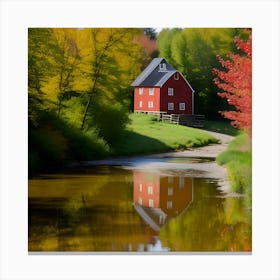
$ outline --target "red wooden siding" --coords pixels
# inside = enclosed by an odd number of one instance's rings
[[[160,111],[160,88],[158,87],[154,87],[154,94],[155,95],[149,95],[149,88],[153,88],[153,87],[135,87],[134,90],[134,111],[140,111],[147,112]],[[153,102],[153,107],[151,108],[148,107],[149,102]],[[142,88],[143,88],[143,94],[139,94],[139,89]],[[142,101],[142,107],[140,107],[140,101]]]
[[[161,92],[160,111],[164,111],[170,114],[174,113],[175,114],[193,114],[192,108],[193,100],[193,96],[192,91],[188,84],[182,76],[180,74],[178,80],[175,80],[173,74],[166,82],[161,89]],[[174,110],[168,110],[168,103],[173,103],[174,105]],[[181,103],[185,103],[185,110],[179,110],[179,104]],[[168,93],[168,88],[173,88],[173,96],[169,96]],[[175,75],[177,74],[176,72]]]
[[[159,175],[155,175],[151,173],[138,171],[134,171],[133,175],[134,181],[134,198],[133,200],[135,204],[140,205],[144,207],[155,208],[161,208],[162,211],[170,217],[174,217],[181,213],[193,200],[193,179],[185,177],[178,177],[168,176],[162,177]],[[150,207],[149,200],[153,200],[153,206]],[[152,186],[152,193],[148,191]]]
[[[140,172],[135,171],[133,174],[134,182],[134,203],[137,204],[141,205],[145,207],[150,207],[149,204],[149,200],[153,200],[153,205],[152,207],[158,208],[159,206],[160,201],[159,196],[160,192],[159,187],[160,189],[160,177],[151,173],[151,174]],[[149,187],[152,187],[152,193],[149,193]]]
[[[182,177],[161,177],[160,182],[160,208],[170,217],[174,217],[181,213],[193,200],[193,183],[192,178]],[[168,189],[172,189],[172,193],[168,193]]]

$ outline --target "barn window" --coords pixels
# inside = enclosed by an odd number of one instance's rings
[[[142,198],[140,196],[138,199],[138,204],[141,205],[142,205]]]
[[[139,88],[139,95],[142,95],[144,91],[144,88]]]
[[[168,188],[168,196],[172,196],[173,194],[173,188]]]
[[[184,111],[185,109],[185,103],[179,103],[179,110],[180,110]]]
[[[153,205],[153,200],[151,199],[148,200],[149,207],[153,207],[154,203]]]
[[[174,89],[172,88],[168,88],[168,96],[173,96],[174,94]]]
[[[179,177],[179,187],[182,188],[185,186],[185,178],[183,177]]]
[[[174,77],[174,80],[179,80],[179,74],[180,73],[176,72],[173,77]]]
[[[148,187],[148,194],[153,194],[153,187],[154,186],[150,185]]]
[[[168,110],[174,110],[174,103],[168,103]]]
[[[172,207],[172,201],[167,201],[167,209],[171,209]]]
[[[142,192],[142,183],[140,183],[139,186],[139,191]]]
[[[160,71],[166,71],[166,63],[160,63],[159,68]]]
[[[154,95],[154,88],[149,88],[149,95]]]
[[[153,101],[149,101],[148,104],[148,108],[153,108]]]
[[[139,107],[142,107],[143,106],[143,102],[141,101],[139,101]]]

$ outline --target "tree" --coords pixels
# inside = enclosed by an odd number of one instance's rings
[[[157,33],[155,28],[144,28],[144,35],[148,36],[150,40],[156,41],[157,37]]]
[[[58,112],[58,116],[60,115],[63,101],[68,100],[73,96],[78,95],[73,89],[73,85],[75,77],[75,73],[81,60],[80,53],[75,40],[74,37],[76,30],[67,29],[63,28],[58,28],[54,29],[53,28],[54,38],[57,47],[56,58],[56,66],[58,69],[58,74],[56,78],[57,90]]]
[[[55,55],[53,40],[52,39],[52,29],[48,28],[29,28],[28,31],[28,103],[29,101],[28,110],[28,117],[30,122],[34,125],[38,125],[38,120],[40,113],[47,108],[51,104],[49,104],[46,92],[44,91],[44,87],[48,82],[50,78],[57,74],[55,65],[54,60],[50,59]]]
[[[76,29],[48,28],[30,28],[28,32],[28,82],[29,104],[29,108],[39,109],[44,102],[48,109],[53,109],[57,110],[57,114],[60,115],[63,101],[68,100],[77,93],[72,90],[74,81],[80,60],[79,50],[76,43],[75,38]]]
[[[217,52],[224,55],[233,49],[234,45],[232,41],[232,37],[239,33],[240,29],[230,28],[189,28],[181,29],[175,28],[173,29],[163,29],[158,36],[158,43],[160,55],[166,58],[168,62],[181,72],[188,80],[194,89],[195,91],[195,113],[205,114],[208,119],[217,119],[221,117],[218,113],[218,108],[224,107],[227,108],[227,103],[216,95],[217,89],[216,85],[213,82],[213,76],[212,71],[213,67],[219,67],[216,57]]]
[[[125,88],[129,86],[136,74],[140,69],[140,62],[136,60],[141,56],[140,44],[134,40],[135,36],[140,32],[136,29],[108,28],[95,28],[88,30],[88,38],[90,42],[89,53],[85,54],[88,59],[84,61],[85,75],[89,86],[87,90],[87,97],[81,125],[81,129],[83,130],[87,119],[92,102],[94,96],[101,95],[106,99],[111,99],[111,102],[114,102],[114,95]]]
[[[228,53],[228,59],[224,59],[218,55],[218,60],[224,69],[224,70],[213,69],[213,73],[217,76],[214,80],[214,83],[221,89],[225,91],[217,94],[219,97],[226,98],[228,103],[234,106],[236,110],[226,111],[219,111],[226,118],[232,120],[232,125],[240,129],[245,129],[250,135],[252,124],[252,39],[250,30],[246,30],[245,33],[247,33],[249,37],[246,41],[236,37],[234,41],[238,50],[244,53],[242,54],[238,54]]]

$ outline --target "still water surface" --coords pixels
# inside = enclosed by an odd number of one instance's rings
[[[29,204],[28,215],[29,231],[28,235],[29,251],[92,252],[211,252],[251,251],[251,212],[246,206],[246,197],[226,197],[219,189],[219,179],[200,177],[197,172],[194,176],[179,167],[181,163],[191,162],[192,164],[201,163],[200,159],[173,159],[159,160],[162,168],[140,168],[130,162],[130,168],[119,166],[104,166],[86,167],[72,170],[63,174],[45,175],[29,180]],[[175,163],[177,168],[170,168],[170,163]],[[164,163],[168,168],[164,169]]]

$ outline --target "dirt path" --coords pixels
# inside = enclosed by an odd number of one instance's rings
[[[235,137],[228,135],[214,132],[204,131],[207,132],[220,141],[220,144],[212,144],[202,147],[195,148],[191,148],[187,150],[175,152],[157,154],[149,155],[151,157],[159,157],[157,158],[164,157],[199,157],[212,158],[216,158],[218,154],[222,152],[227,149],[228,143]]]

